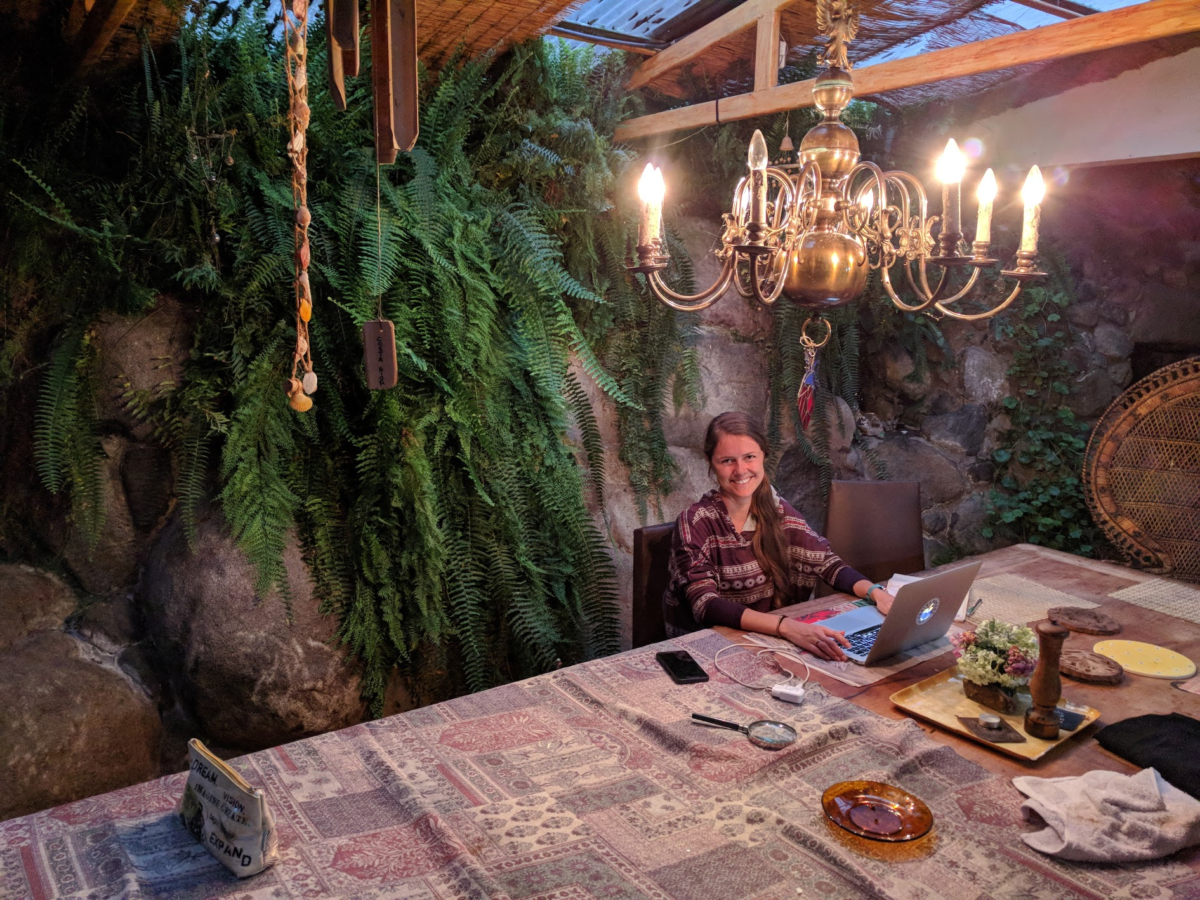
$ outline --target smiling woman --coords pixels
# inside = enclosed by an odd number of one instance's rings
[[[848,645],[841,632],[771,613],[772,609],[807,600],[819,578],[840,591],[873,600],[886,616],[894,598],[842,561],[791,505],[774,491],[764,468],[771,449],[760,425],[744,413],[728,411],[714,418],[707,428],[704,451],[719,486],[680,514],[673,540],[670,584],[663,598],[667,635],[675,636],[707,626],[724,625],[782,637],[824,659],[845,659],[841,648]]]

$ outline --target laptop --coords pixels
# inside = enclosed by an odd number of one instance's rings
[[[885,619],[874,606],[860,607],[819,622],[823,626],[844,633],[851,646],[842,648],[847,658],[860,665],[870,666],[911,648],[936,640],[946,635],[981,566],[979,561],[928,576],[902,586],[896,591],[894,604]]]

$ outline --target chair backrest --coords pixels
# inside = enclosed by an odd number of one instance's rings
[[[870,580],[882,582],[893,574],[909,574],[924,570],[925,564],[921,517],[920,486],[918,482],[858,481],[831,481],[828,497],[825,536],[836,554]]]
[[[669,563],[672,539],[677,525],[673,522],[637,528],[634,533],[632,604],[632,647],[636,648],[666,639],[662,603],[662,599],[669,583]]]

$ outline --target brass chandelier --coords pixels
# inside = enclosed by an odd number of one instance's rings
[[[870,161],[861,161],[857,136],[839,118],[854,94],[845,47],[857,32],[858,8],[846,0],[817,0],[817,28],[830,39],[822,60],[826,68],[814,82],[814,103],[825,117],[803,137],[795,163],[771,166],[763,134],[756,130],[749,146],[748,171],[734,190],[732,211],[725,214],[720,248],[715,252],[723,267],[715,283],[695,296],[673,292],[661,275],[670,263],[662,232],[662,207],[665,185],[660,169],[648,164],[639,184],[642,210],[635,270],[644,274],[654,295],[673,309],[693,312],[709,307],[733,285],[741,295],[772,305],[780,296],[815,313],[854,301],[864,290],[869,270],[879,269],[884,289],[897,307],[908,312],[934,311],[962,321],[987,318],[1008,307],[1019,296],[1025,282],[1047,277],[1035,267],[1041,204],[1045,189],[1037,165],[1031,169],[1023,190],[1024,226],[1015,265],[1001,273],[1017,283],[1009,295],[984,313],[965,312],[954,305],[972,293],[982,270],[999,262],[990,256],[992,211],[998,185],[990,168],[978,185],[978,213],[974,239],[967,253],[961,224],[961,186],[968,161],[951,138],[935,172],[943,185],[941,216],[930,216],[926,190],[914,176],[904,171],[885,171]],[[903,301],[893,285],[893,270],[898,263],[917,303]],[[963,285],[952,289],[952,270],[971,270]]]

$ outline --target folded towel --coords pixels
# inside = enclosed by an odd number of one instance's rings
[[[1167,782],[1151,767],[1130,776],[1108,771],[1092,771],[1077,777],[1041,778],[1024,776],[1012,779],[1015,787],[1029,798],[1021,806],[1026,819],[1034,812],[1048,825],[1042,831],[1021,835],[1024,842],[1038,851],[1065,859],[1079,861],[1116,862],[1149,860],[1167,855],[1200,842],[1200,802]]]

